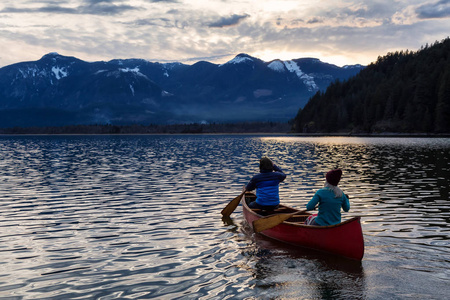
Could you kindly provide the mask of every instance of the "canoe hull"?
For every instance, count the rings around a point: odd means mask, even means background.
[[[364,253],[364,242],[362,230],[360,222],[360,217],[355,217],[336,225],[330,226],[310,226],[302,224],[299,222],[291,222],[288,220],[272,228],[262,231],[261,234],[270,238],[286,243],[297,246],[305,247],[322,251],[334,254],[356,260],[362,260]],[[263,217],[263,216],[256,213],[249,208],[245,200],[245,196],[243,196],[241,201],[243,206],[243,210],[244,216],[249,225],[253,227],[252,222]],[[287,207],[291,210],[295,211],[295,209]]]

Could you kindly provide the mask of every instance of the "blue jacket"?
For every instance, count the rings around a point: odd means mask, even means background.
[[[344,193],[342,197],[336,198],[333,191],[327,188],[323,188],[318,190],[313,197],[306,206],[307,210],[314,210],[315,206],[319,203],[318,210],[318,214],[315,220],[317,224],[321,226],[325,226],[337,224],[341,222],[341,208],[346,212],[350,210],[350,205],[349,200]]]
[[[280,204],[279,195],[279,188],[278,190],[279,183],[283,181],[287,177],[278,166],[274,165],[273,170],[261,170],[261,173],[254,176],[247,185],[245,190],[251,191],[256,189],[256,197],[257,195],[256,203],[260,205],[267,206],[271,206]]]

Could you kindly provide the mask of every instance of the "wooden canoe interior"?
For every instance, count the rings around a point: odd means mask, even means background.
[[[252,211],[256,214],[262,216],[267,216],[275,214],[279,214],[292,213],[299,211],[297,210],[280,204],[278,208],[274,210],[270,211],[267,211],[259,209],[249,209]],[[306,218],[312,214],[306,212],[301,215],[296,215],[284,221],[285,223],[296,224],[304,224]],[[246,193],[245,196],[245,200],[247,204],[247,206],[250,202],[255,201],[256,197],[257,196],[252,193]]]
[[[274,225],[275,226],[261,232],[261,234],[273,239],[297,246],[309,248],[335,254],[359,261],[364,257],[364,242],[360,220],[359,216],[353,217],[338,224],[327,226],[304,225],[304,221],[311,214],[307,212],[283,205],[281,205],[276,210],[270,211],[258,210],[249,208],[248,204],[256,198],[255,194],[246,193],[242,200],[244,215],[250,226],[256,221],[265,216],[269,216],[273,214],[288,214],[299,213],[299,215],[295,215],[281,223]],[[280,216],[279,220],[284,219]]]

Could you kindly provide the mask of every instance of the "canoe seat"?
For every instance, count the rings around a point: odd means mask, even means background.
[[[278,208],[274,210],[273,211],[273,212],[278,213],[290,213],[294,212],[293,210],[286,208]]]
[[[262,215],[268,215],[273,214],[273,211],[266,210],[254,208],[251,209],[251,210],[256,213]]]
[[[268,210],[252,208],[251,210],[256,213],[263,216],[267,216],[275,214],[282,213],[282,211],[272,210]],[[286,213],[286,211],[283,212]]]

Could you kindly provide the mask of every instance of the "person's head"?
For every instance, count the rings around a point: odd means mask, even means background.
[[[259,164],[260,170],[265,171],[272,171],[273,169],[273,162],[267,157],[262,157],[260,160],[260,166]]]
[[[340,169],[330,170],[326,175],[326,181],[330,184],[334,186],[337,186],[341,178],[342,174],[342,170]]]

